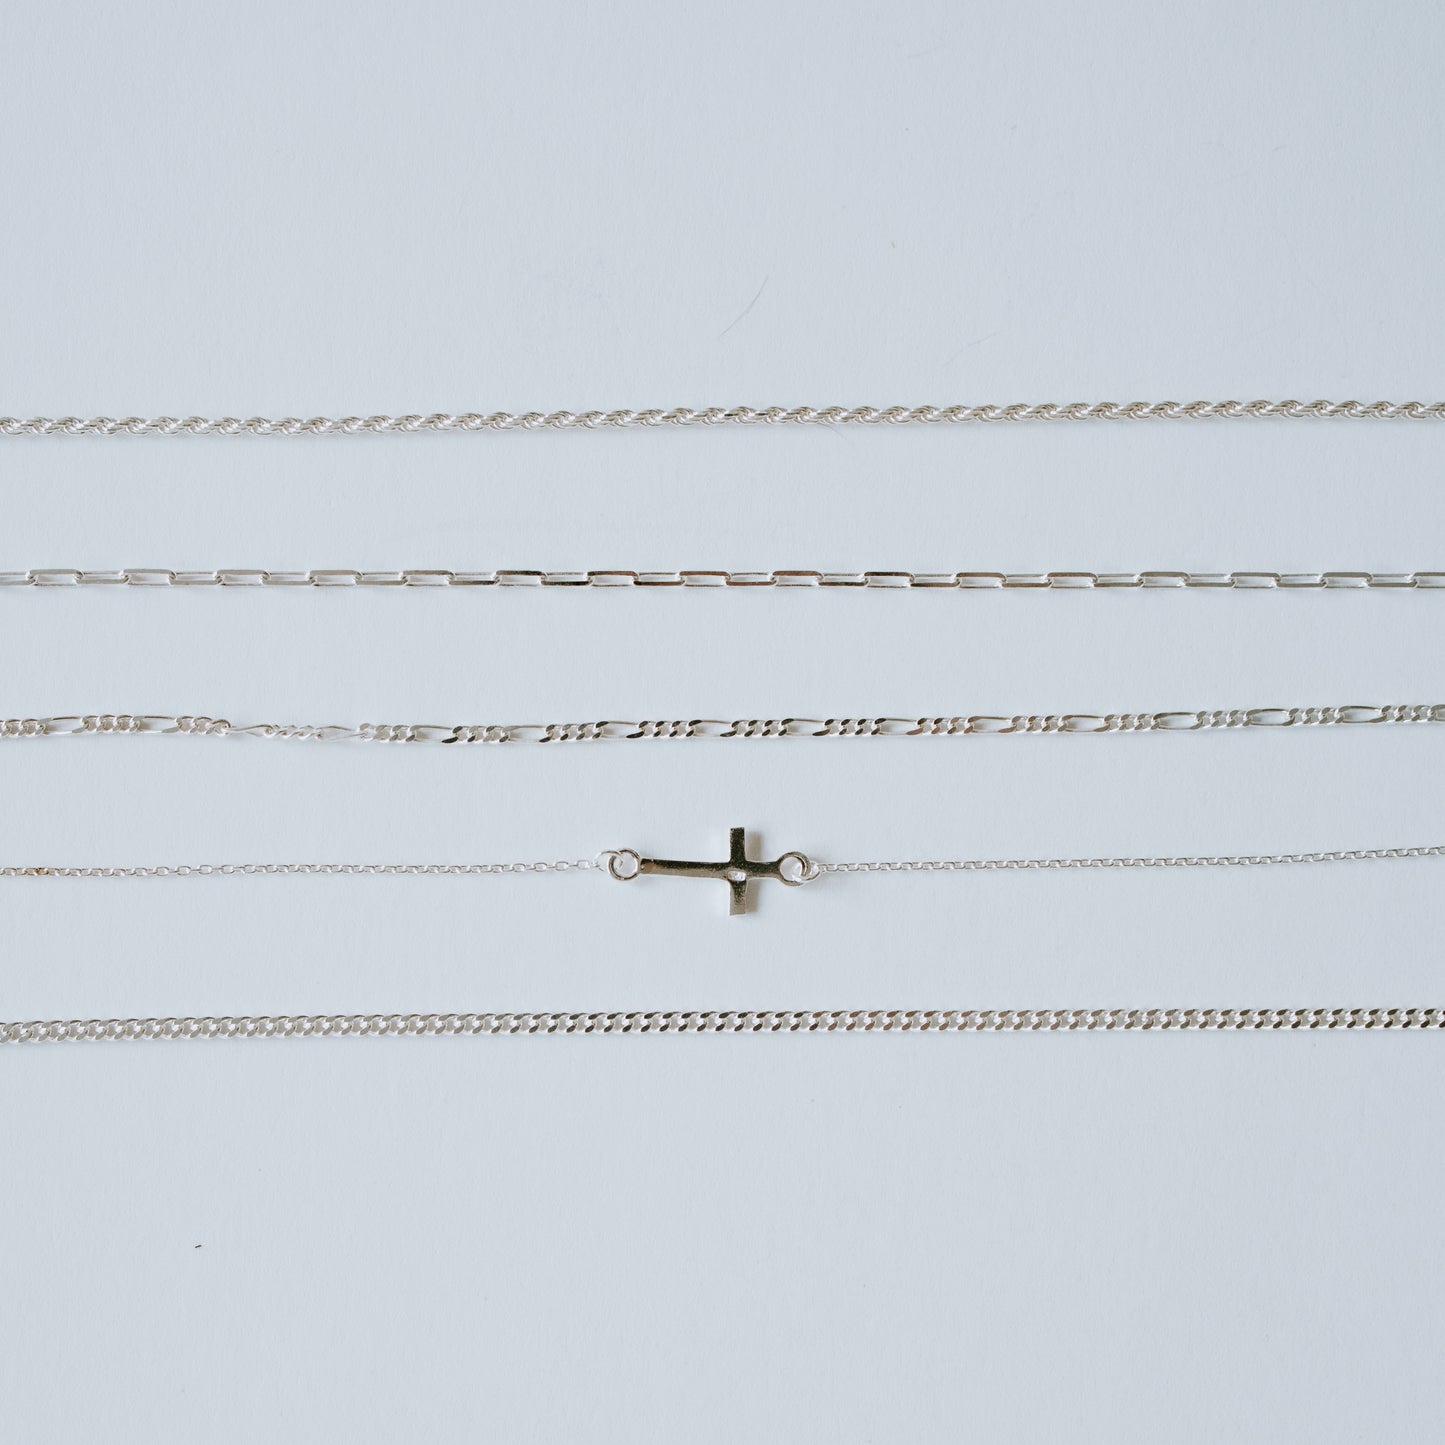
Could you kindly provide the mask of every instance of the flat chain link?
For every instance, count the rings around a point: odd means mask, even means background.
[[[833,589],[990,591],[1137,590],[1445,590],[1445,571],[1380,572],[1360,571],[1291,572],[1263,571],[1201,572],[1162,570],[1116,573],[1081,571],[1014,573],[991,571],[928,572],[871,570],[856,572],[786,569],[731,571],[714,569],[550,571],[531,569],[464,571],[437,569],[374,570],[313,568],[304,570],[131,568],[96,570],[69,568],[34,568],[0,572],[0,587],[265,588],[556,588],[589,589],[634,588]]]
[[[447,413],[300,418],[172,417],[0,417],[0,436],[201,436],[313,436],[531,430],[579,430],[734,425],[900,425],[1093,420],[1320,419],[1436,420],[1445,418],[1445,402],[1284,401],[1129,402],[886,406],[767,406],[531,412]]]
[[[590,742],[617,740],[957,736],[992,734],[1080,734],[1202,731],[1254,727],[1304,727],[1445,722],[1445,704],[1348,705],[1097,714],[967,715],[914,718],[881,716],[857,718],[693,719],[524,724],[319,724],[239,723],[203,715],[96,714],[0,719],[0,740],[76,735],[176,735],[318,741],[362,741],[399,743],[482,744]]]
[[[1230,1032],[1343,1030],[1418,1031],[1445,1029],[1445,1008],[1214,1008],[738,1011],[337,1014],[73,1019],[41,1021],[0,1021],[0,1044],[236,1038],[653,1034],[974,1033],[1081,1032]]]

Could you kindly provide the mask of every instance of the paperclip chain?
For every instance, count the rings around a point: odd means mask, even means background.
[[[295,571],[235,568],[188,570],[165,568],[127,568],[108,570],[35,568],[0,573],[0,587],[263,588],[569,588],[573,589],[662,588],[937,590],[969,591],[1004,590],[1445,590],[1445,571],[1382,572],[1344,571],[1285,573],[1274,571],[1199,572],[1158,570],[1123,573],[1053,571],[1040,573],[883,571],[835,572],[805,569],[746,571],[691,569],[664,571],[594,569],[585,571],[404,569],[400,570],[310,569]]]
[[[399,743],[484,744],[586,742],[620,740],[947,736],[991,734],[1047,734],[1185,732],[1253,727],[1304,727],[1445,722],[1445,704],[1350,705],[1131,713],[848,718],[692,719],[525,724],[239,724],[210,716],[102,714],[0,719],[0,740],[69,735],[177,735],[321,741],[365,741]]]
[[[1445,419],[1445,402],[1404,402],[1224,400],[1191,402],[1067,403],[889,406],[771,406],[533,412],[447,413],[298,418],[112,417],[0,417],[0,436],[354,435],[360,433],[402,434],[451,431],[574,430],[733,425],[899,425],[1045,421],[1242,419],[1251,418]]]
[[[1331,1030],[1421,1031],[1445,1029],[1445,1008],[1329,1008],[1178,1008],[1141,1009],[720,1011],[476,1013],[337,1014],[76,1019],[0,1022],[0,1044],[235,1038],[644,1034],[979,1033],[1068,1032],[1211,1032]]]

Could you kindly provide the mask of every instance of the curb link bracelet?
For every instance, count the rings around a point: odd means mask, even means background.
[[[0,1021],[0,1044],[58,1042],[249,1038],[525,1035],[534,1034],[672,1034],[920,1033],[1350,1031],[1433,1031],[1445,1029],[1445,1008],[1236,1008],[969,1010],[681,1011],[588,1013],[489,1013],[229,1016]]]
[[[1300,572],[1256,571],[1204,572],[1157,570],[1126,573],[1055,571],[1041,573],[876,571],[859,572],[781,569],[755,571],[594,569],[585,571],[404,569],[395,571],[315,568],[302,570],[130,568],[104,570],[35,568],[0,572],[0,587],[263,588],[561,588],[602,590],[623,588],[812,589],[973,591],[1156,590],[1445,590],[1445,571],[1381,572],[1357,571]]]
[[[592,742],[615,740],[960,736],[994,734],[1079,734],[1201,731],[1253,727],[1304,727],[1445,722],[1445,703],[1437,704],[1344,705],[1134,713],[840,718],[692,719],[523,724],[235,724],[226,719],[200,715],[96,714],[0,719],[0,739],[87,735],[176,735],[321,741],[464,744]]]
[[[468,876],[602,872],[615,881],[628,884],[643,876],[702,878],[728,883],[730,915],[748,911],[751,884],[769,879],[794,888],[829,874],[1033,871],[1142,868],[1228,868],[1399,860],[1445,857],[1445,844],[1270,854],[1203,855],[1042,858],[821,861],[793,849],[770,861],[748,857],[745,828],[730,828],[728,858],[715,861],[685,861],[647,857],[630,848],[604,850],[592,859],[488,863],[243,863],[122,866],[0,866],[0,879],[62,878],[69,879],[152,879],[287,875],[316,876]]]
[[[0,436],[351,435],[361,433],[402,434],[451,431],[576,430],[733,425],[906,425],[1069,420],[1188,420],[1266,418],[1298,419],[1331,418],[1398,420],[1445,419],[1445,402],[1404,402],[1224,400],[1191,402],[1071,403],[824,407],[796,406],[681,408],[535,412],[449,413],[297,418],[113,417],[0,417]]]

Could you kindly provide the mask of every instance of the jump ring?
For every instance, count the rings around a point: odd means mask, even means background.
[[[640,855],[635,851],[628,848],[618,850],[606,850],[597,857],[614,880],[621,882],[631,881],[640,875]]]
[[[799,886],[820,876],[818,867],[807,855],[794,851],[782,854],[778,860],[778,878],[788,886]]]

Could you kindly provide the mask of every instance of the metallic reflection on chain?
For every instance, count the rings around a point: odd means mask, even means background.
[[[293,571],[237,568],[185,570],[166,568],[128,568],[112,570],[36,568],[0,573],[0,587],[67,588],[73,587],[342,589],[361,587],[393,588],[736,589],[976,591],[1180,590],[1226,591],[1391,590],[1445,590],[1445,571],[1376,572],[1362,571],[1291,572],[1263,571],[1198,572],[1159,569],[1115,574],[1083,571],[1020,572],[976,571],[933,572],[872,570],[857,572],[790,569],[731,571],[713,569],[548,571],[535,569],[497,569],[489,571],[316,569]]]
[[[1401,860],[1445,857],[1445,844],[1261,854],[1041,857],[825,862],[793,850],[781,856],[774,874],[793,887],[828,874],[923,872],[976,872],[1140,868],[1227,868]],[[469,876],[539,874],[598,871],[619,882],[630,883],[644,873],[642,856],[634,848],[606,849],[593,858],[529,862],[471,863],[373,863],[283,862],[113,866],[0,865],[0,878],[151,879],[273,876]],[[724,877],[727,865],[686,865],[693,874]]]
[[[1049,403],[862,406],[725,407],[534,412],[448,413],[299,418],[111,417],[0,417],[0,436],[352,435],[362,433],[403,434],[407,433],[609,429],[733,425],[902,425],[1053,421],[1199,420],[1248,418],[1421,420],[1445,418],[1445,403],[1285,400],[1238,401]]]
[[[0,1044],[236,1038],[642,1034],[957,1033],[1091,1032],[1390,1031],[1445,1029],[1445,1008],[1419,1007],[1244,1008],[976,1010],[679,1011],[611,1013],[439,1013],[173,1017],[0,1021]]]
[[[1287,707],[1135,713],[838,718],[692,719],[523,724],[241,724],[204,715],[99,714],[0,719],[0,740],[85,735],[174,735],[327,741],[463,744],[555,743],[624,740],[962,736],[978,735],[1185,732],[1262,727],[1304,727],[1445,722],[1445,703]]]

